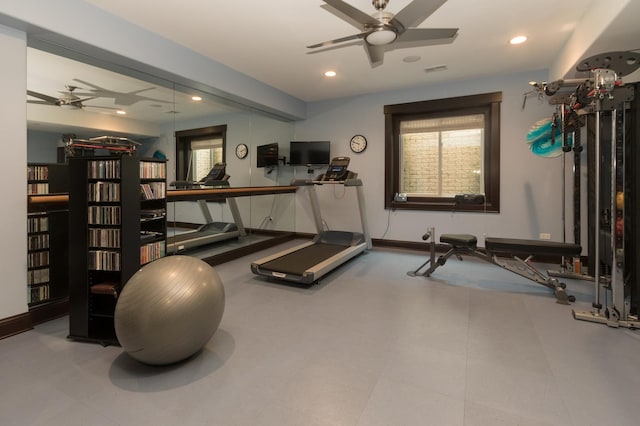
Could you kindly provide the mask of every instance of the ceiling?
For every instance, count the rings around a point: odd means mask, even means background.
[[[71,93],[82,100],[82,110],[66,109],[50,104],[35,104],[31,102],[42,102],[38,96],[27,96],[29,128],[45,131],[61,131],[65,133],[74,133],[87,137],[100,135],[110,128],[117,129],[126,128],[141,129],[137,131],[129,132],[130,136],[140,135],[153,136],[158,133],[158,126],[178,120],[192,119],[203,116],[221,114],[238,111],[236,107],[229,106],[209,94],[176,85],[167,81],[156,81],[152,83],[110,71],[88,64],[35,49],[29,48],[27,52],[27,87],[29,91],[55,98],[62,98],[68,95],[70,86],[76,87]],[[194,94],[202,97],[200,101],[193,101]],[[119,115],[116,111],[124,111],[127,115]],[[117,126],[124,121],[127,125]],[[130,125],[138,122],[138,126]]]
[[[450,44],[395,49],[387,48],[382,65],[371,67],[361,41],[344,42],[344,47],[316,52],[305,46],[358,33],[360,29],[340,18],[340,14],[320,0],[279,0],[275,2],[251,0],[218,1],[188,0],[160,2],[156,0],[85,0],[105,11],[178,43],[297,98],[309,102],[404,88],[447,83],[486,76],[552,67],[576,28],[590,10],[603,4],[595,0],[490,0],[448,0],[417,28],[460,28],[457,38]],[[139,96],[151,97],[127,106],[139,119],[155,121],[189,117],[203,112],[205,103],[209,113],[232,111],[231,107],[219,104],[214,98],[196,105],[188,97],[188,90],[183,88],[176,93],[172,90],[39,52],[29,55],[27,88],[54,96],[68,84],[80,86],[77,92],[86,93],[97,86],[113,91],[126,92],[145,89]],[[639,49],[640,28],[630,16],[640,16],[640,2],[633,0],[611,0],[631,3],[624,12],[637,11],[615,19],[590,47],[601,51],[591,53]],[[369,14],[375,12],[370,0],[344,0],[349,4]],[[411,0],[390,0],[385,10],[396,14]],[[85,104],[117,107],[112,98],[96,98]],[[522,34],[528,35],[528,42],[513,47],[508,42],[511,37]],[[322,74],[328,70],[336,71],[337,77],[327,78]],[[435,66],[442,70],[426,72]],[[103,109],[107,113],[113,115],[113,110]]]

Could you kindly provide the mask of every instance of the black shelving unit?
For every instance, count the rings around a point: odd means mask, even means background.
[[[65,193],[68,191],[69,173],[67,165],[58,163],[29,163],[27,166],[27,191],[28,195],[35,195],[61,193]]]
[[[41,308],[48,303],[60,301],[68,296],[67,262],[66,260],[68,211],[53,211],[33,212],[28,214],[28,228],[27,232],[28,248],[27,281],[27,289],[28,305],[30,310],[37,307]],[[64,193],[68,191],[68,167],[64,164],[31,163],[27,164],[27,195],[40,195],[58,193]]]
[[[50,265],[49,254],[50,242],[49,231],[50,227],[47,213],[33,213],[28,215],[27,248],[28,252],[27,275],[27,301],[30,306],[38,303],[47,302],[50,298]]]
[[[117,344],[114,327],[113,316],[118,295],[131,276],[145,264],[166,255],[166,163],[161,160],[121,156],[101,156],[97,157],[69,157],[70,177],[69,204],[69,284],[70,288],[69,339],[93,341],[105,344]]]

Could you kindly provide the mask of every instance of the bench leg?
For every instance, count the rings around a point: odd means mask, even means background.
[[[568,295],[565,289],[559,286],[558,287],[554,287],[554,293],[559,304],[569,305],[571,301],[575,301],[575,297],[573,296]]]
[[[557,279],[548,277],[543,274],[528,262],[529,258],[527,260],[523,260],[516,256],[511,257],[514,264],[510,264],[508,261],[501,259],[494,254],[491,262],[497,265],[530,280],[542,285],[553,290],[558,303],[567,305],[571,302],[575,301],[575,297],[567,294],[564,284],[560,283]]]
[[[420,270],[424,268],[424,267],[432,262],[433,258],[430,258],[421,265],[415,270],[409,271],[408,270],[407,275],[413,277],[420,276],[424,276],[426,272],[420,272]]]
[[[462,260],[462,254],[465,254],[467,251],[458,247],[452,246],[445,254],[440,256],[436,258],[435,251],[435,243],[432,242],[432,249],[430,254],[430,258],[425,262],[418,268],[416,270],[407,272],[407,275],[414,277],[417,276],[423,276],[430,277],[433,272],[440,266],[443,266],[449,258],[454,255],[460,260]],[[422,269],[428,265],[430,265],[428,269],[423,272],[418,272]]]
[[[452,255],[456,255],[461,261],[462,258],[457,247],[452,246],[445,254],[441,256],[434,262],[432,262],[430,267],[424,274],[424,276],[429,277],[439,266],[443,266],[446,262]]]
[[[432,265],[435,261],[436,252],[435,233],[435,228],[431,227],[427,231],[421,238],[425,241],[429,239],[431,240],[429,244],[430,253],[430,257],[421,265],[415,270],[409,271],[408,270],[407,275],[412,277],[419,276],[423,276],[426,274],[419,271],[431,262]]]

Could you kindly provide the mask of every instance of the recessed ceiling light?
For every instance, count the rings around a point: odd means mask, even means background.
[[[416,55],[413,55],[402,58],[404,59],[402,60],[407,63],[411,63],[419,61],[421,58],[421,57]]]
[[[327,77],[334,77],[338,74],[335,71],[331,70],[327,71],[323,74]]]
[[[120,115],[125,115],[127,114],[126,111],[122,110],[117,110],[116,113]]]
[[[510,40],[510,44],[514,45],[524,43],[526,40],[527,42],[527,37],[523,35],[522,35],[514,37]]]
[[[202,101],[202,97],[195,95],[190,98],[194,101]]]

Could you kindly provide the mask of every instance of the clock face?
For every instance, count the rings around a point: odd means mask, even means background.
[[[351,138],[350,142],[350,146],[351,150],[355,153],[360,153],[364,151],[366,149],[367,145],[367,140],[364,136],[360,135],[356,135]]]
[[[235,151],[236,155],[239,159],[242,159],[246,157],[248,153],[248,150],[247,145],[243,144],[238,144],[236,147]]]

